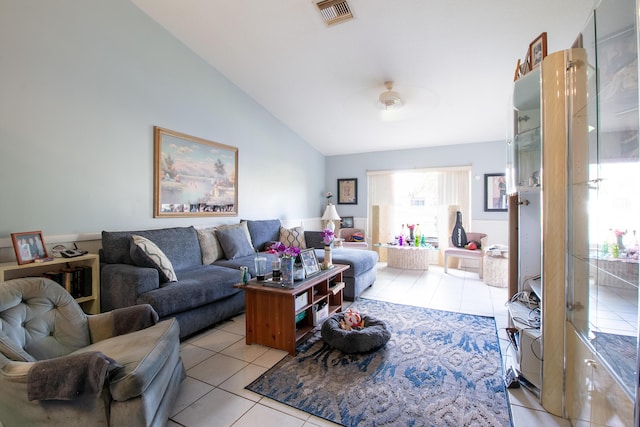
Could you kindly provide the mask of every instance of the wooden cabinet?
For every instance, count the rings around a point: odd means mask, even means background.
[[[315,317],[318,307],[326,307],[326,314],[330,316],[342,310],[343,292],[344,285],[343,278],[343,273],[350,266],[337,264],[330,270],[325,270],[316,275],[301,282],[293,289],[274,287],[252,280],[246,285],[235,285],[245,291],[246,313],[246,341],[247,345],[259,344],[288,351],[291,355],[295,355],[297,345],[307,338],[316,325]]]
[[[5,263],[0,264],[0,284],[7,280],[18,278],[34,276],[41,276],[47,272],[58,271],[67,267],[87,267],[91,270],[90,281],[91,295],[76,298],[76,300],[87,314],[96,314],[100,313],[100,286],[99,257],[95,254],[87,254],[82,256],[71,258],[55,258],[51,261],[39,263],[32,263],[19,265],[15,262]]]

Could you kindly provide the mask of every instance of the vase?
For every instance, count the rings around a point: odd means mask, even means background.
[[[332,253],[331,246],[326,245],[324,248],[324,259],[322,265],[322,269],[329,269],[333,267],[332,260]]]
[[[294,275],[293,270],[294,262],[294,258],[288,257],[282,257],[281,260],[281,286],[293,286],[294,282]]]
[[[616,235],[617,245],[619,249],[620,253],[621,252],[625,251],[625,246],[623,240],[624,235]]]

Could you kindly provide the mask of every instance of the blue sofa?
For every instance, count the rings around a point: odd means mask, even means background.
[[[238,224],[199,229],[192,227],[178,227],[153,230],[127,231],[102,231],[101,267],[101,312],[139,304],[150,304],[156,311],[161,319],[176,317],[180,326],[180,337],[184,338],[244,311],[244,292],[232,286],[240,281],[239,266],[248,266],[251,277],[255,277],[254,260],[256,249],[271,261],[273,255],[264,252],[272,242],[279,241],[282,227],[279,220],[243,220]],[[353,300],[376,281],[377,252],[343,248],[333,252],[333,262],[351,266],[344,274],[345,287],[344,296],[346,300]],[[140,263],[133,251],[132,235],[141,236],[153,242],[171,263],[178,281],[166,281],[157,269]],[[324,254],[320,231],[303,231],[307,247],[314,247],[318,260],[322,262]]]

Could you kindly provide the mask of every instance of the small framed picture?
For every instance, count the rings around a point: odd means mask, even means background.
[[[350,216],[348,217],[342,217],[340,227],[343,228],[353,228],[354,226],[354,217]]]
[[[337,179],[338,191],[338,197],[337,204],[357,204],[357,178],[351,178],[347,179]]]
[[[504,173],[498,173],[494,174],[485,174],[484,191],[484,212],[506,212],[508,208],[507,202],[508,200],[506,188],[506,178]]]
[[[544,58],[547,56],[547,33],[543,31],[529,46],[529,59],[530,69],[532,70],[539,66]]]
[[[320,267],[317,260],[314,249],[310,248],[311,249],[304,249],[300,251],[300,256],[306,277],[309,277],[319,272],[320,272]]]
[[[45,259],[49,257],[43,238],[42,231],[33,231],[29,232],[12,233],[11,236],[17,261],[19,265],[30,263],[35,261],[38,259]]]

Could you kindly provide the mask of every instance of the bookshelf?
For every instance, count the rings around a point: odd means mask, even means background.
[[[39,263],[32,263],[19,265],[15,262],[4,263],[0,263],[0,284],[8,280],[17,278],[38,276],[39,277],[50,271],[58,271],[68,267],[89,267],[91,270],[91,295],[76,298],[76,300],[87,314],[100,314],[99,256],[95,254],[87,254],[72,258],[55,258],[50,261]]]

